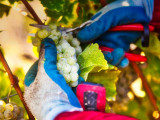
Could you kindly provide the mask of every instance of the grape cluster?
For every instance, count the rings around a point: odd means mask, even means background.
[[[4,103],[2,104],[0,104],[0,120],[25,120],[24,117],[24,109],[18,106],[14,103],[7,103],[7,105],[4,101],[0,101]]]
[[[127,67],[122,69],[120,74],[119,79],[117,82],[116,86],[117,90],[116,101],[112,103],[112,106],[111,104],[113,111],[117,111],[115,112],[120,111],[118,112],[125,110],[123,111],[127,110],[127,105],[129,101],[130,100],[128,96],[128,92],[130,91],[130,86],[134,80],[136,80],[138,76],[137,75],[131,66],[130,65]]]
[[[48,28],[39,30],[35,35],[35,37],[32,41],[32,43],[33,45],[38,47],[37,49],[39,50],[40,48],[41,40],[47,37],[52,39],[54,42],[56,46],[57,50],[57,68],[59,71],[64,77],[66,81],[71,87],[75,87],[78,85],[78,81],[79,75],[78,76],[79,65],[77,62],[77,57],[82,51],[82,47],[81,49],[80,43],[76,37],[75,39],[71,33],[61,32],[57,30],[57,26],[53,24],[52,24],[48,26],[50,27]]]

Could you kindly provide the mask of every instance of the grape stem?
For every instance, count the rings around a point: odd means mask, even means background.
[[[135,62],[131,62],[133,68],[139,77],[141,78],[143,86],[148,96],[150,101],[154,108],[154,109],[160,113],[159,109],[157,105],[156,99],[152,91],[152,90],[149,85],[147,81],[147,80],[138,66]],[[158,119],[156,120],[160,120],[160,118]]]
[[[13,97],[19,94],[16,94],[18,93],[11,95],[10,94],[9,99],[11,97]],[[9,98],[8,97],[8,96],[1,99],[0,100],[4,100]]]
[[[6,71],[2,69],[0,69],[0,71],[6,73]]]
[[[7,103],[9,103],[9,99],[13,86],[11,83],[9,90],[7,97]]]
[[[3,55],[1,49],[0,50],[0,60],[2,63],[5,69],[8,74],[11,84],[12,86],[13,84],[13,88],[14,87],[22,102],[28,114],[30,120],[34,120],[34,118],[32,114],[29,110],[23,98],[23,94],[20,88],[17,80],[13,74],[12,73]]]

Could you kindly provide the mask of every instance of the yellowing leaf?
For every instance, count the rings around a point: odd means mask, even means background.
[[[95,72],[89,73],[87,81],[90,82],[98,83],[103,85],[106,89],[106,95],[108,100],[110,100],[114,99],[114,98],[116,95],[116,83],[118,79],[118,76],[120,72],[119,70],[103,70],[99,72]]]

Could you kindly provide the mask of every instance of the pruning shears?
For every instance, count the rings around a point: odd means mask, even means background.
[[[149,32],[149,31],[153,31],[154,29],[154,27],[150,25],[148,26],[140,24],[131,24],[127,25],[122,25],[114,27],[108,30],[108,31],[112,32],[119,31],[144,31],[144,37],[142,39],[142,45],[144,46],[148,46],[149,42],[149,36],[148,38]],[[69,32],[73,32],[74,34],[79,33],[77,32],[86,26],[92,23],[92,20],[89,20],[85,22],[79,26],[75,28],[70,28],[58,27],[58,31],[59,29],[60,31],[68,33]],[[138,54],[136,54],[125,52],[125,56],[128,60],[138,62],[146,62],[147,60],[148,59],[144,56],[142,56]],[[110,48],[103,46],[99,46],[99,49],[103,50],[101,51],[106,51],[110,52],[114,50],[111,48]],[[37,27],[42,29],[47,28],[48,28],[50,27],[46,25],[30,24],[32,26]]]

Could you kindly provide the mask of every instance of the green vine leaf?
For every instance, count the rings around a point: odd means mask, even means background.
[[[20,0],[8,0],[10,4],[14,4],[14,2],[18,2]]]
[[[0,3],[0,17],[3,17],[4,14],[8,15],[9,11],[11,7],[7,5],[3,4]]]
[[[57,11],[58,12],[62,11],[65,3],[65,0],[40,0],[43,6],[50,10]]]

